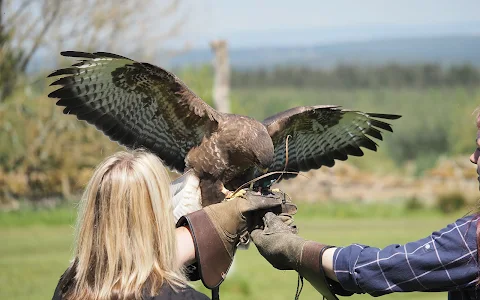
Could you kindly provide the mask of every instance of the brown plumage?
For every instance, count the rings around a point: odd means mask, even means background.
[[[367,136],[382,139],[381,130],[393,131],[390,125],[377,119],[398,119],[399,115],[372,114],[342,109],[337,106],[314,106],[293,108],[268,118],[261,123],[246,116],[221,113],[215,110],[197,96],[175,75],[163,69],[147,63],[140,63],[118,55],[103,52],[91,53],[69,51],[61,54],[65,56],[81,58],[79,62],[68,68],[58,70],[48,76],[63,76],[51,84],[62,86],[48,95],[52,98],[60,98],[56,105],[65,106],[63,113],[76,115],[78,119],[94,125],[111,139],[129,148],[145,148],[159,156],[168,167],[179,172],[184,172],[186,168],[192,168],[200,179],[203,205],[219,202],[226,196],[221,192],[223,185],[231,190],[267,171],[287,171],[296,172],[319,168],[324,165],[329,167],[333,166],[335,160],[346,160],[348,155],[363,156],[362,147],[375,151],[378,145]],[[265,178],[255,183],[255,187],[268,188],[279,174]],[[283,174],[282,180],[296,176],[295,174]],[[286,139],[288,135],[288,158],[286,163]]]

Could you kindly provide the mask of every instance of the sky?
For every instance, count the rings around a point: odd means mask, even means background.
[[[387,37],[429,35],[476,34],[480,33],[480,0],[404,0],[400,1],[372,0],[352,1],[342,0],[331,1],[313,0],[298,0],[294,1],[266,0],[261,1],[249,0],[238,1],[228,0],[187,0],[186,5],[188,20],[182,39],[186,39],[195,48],[208,47],[208,41],[217,38],[228,38],[235,47],[258,47],[264,45],[286,46],[295,44],[326,43]]]
[[[158,39],[156,48],[174,50],[172,53],[184,52],[195,49],[209,49],[210,41],[220,38],[228,40],[230,49],[246,48],[315,46],[345,42],[398,38],[406,37],[458,35],[480,35],[480,0],[336,0],[332,1],[316,0],[179,0],[180,4],[176,14],[163,15],[159,13],[175,0],[153,0],[149,9],[152,18],[148,18],[147,28],[137,27],[142,30],[138,38],[154,41],[157,34],[165,33],[178,16],[185,21],[180,34],[171,39]],[[37,55],[39,69],[46,57],[50,57],[50,49],[41,49]],[[123,49],[119,48],[117,52],[122,53]],[[133,42],[127,39],[126,44]]]

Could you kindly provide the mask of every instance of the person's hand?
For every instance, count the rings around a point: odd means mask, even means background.
[[[306,242],[306,240],[296,234],[298,229],[294,226],[289,225],[285,222],[292,222],[287,218],[282,218],[272,213],[267,212],[264,217],[264,229],[255,229],[250,234],[253,241],[261,255],[265,257],[269,263],[276,268],[282,270],[298,270],[300,260],[303,247]]]
[[[328,300],[339,300],[333,292],[330,284],[327,280],[322,264],[323,251],[331,247],[329,246],[311,241],[306,240],[296,234],[296,228],[283,222],[281,217],[271,213],[266,213],[264,217],[264,229],[254,229],[250,234],[252,239],[261,255],[276,268],[282,270],[296,270],[300,275],[308,280],[315,288],[320,293]]]
[[[242,195],[227,201],[205,207],[204,210],[214,225],[222,239],[226,249],[232,258],[241,235],[246,232],[248,228],[252,228],[258,225],[258,216],[261,216],[268,212],[273,212],[277,214],[285,214],[294,215],[297,210],[296,206],[290,202],[286,202],[284,194],[279,192],[266,195],[262,195],[255,192],[247,191]]]

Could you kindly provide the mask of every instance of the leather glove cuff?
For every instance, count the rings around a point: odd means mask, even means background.
[[[195,255],[197,262],[198,270],[198,274],[205,287],[212,289],[220,285],[223,281],[232,263],[233,258],[229,254],[222,241],[214,225],[204,210],[200,210],[182,217],[181,217],[177,223],[177,227],[184,226],[188,226],[192,234],[195,250]]]
[[[309,281],[315,289],[323,295],[325,299],[330,300],[338,300],[328,279],[324,271],[322,264],[322,257],[325,250],[334,246],[325,245],[315,242],[311,241],[307,241],[304,245],[302,251],[300,262],[298,269],[299,274]]]

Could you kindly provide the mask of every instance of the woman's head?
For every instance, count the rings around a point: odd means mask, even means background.
[[[138,299],[144,287],[154,294],[163,283],[183,285],[184,280],[180,269],[176,262],[176,250],[175,227],[171,205],[168,173],[159,159],[148,152],[136,150],[131,152],[119,152],[105,159],[96,169],[88,184],[81,201],[76,231],[75,259],[75,287],[72,292],[73,298],[92,299],[126,299],[132,297]]]

